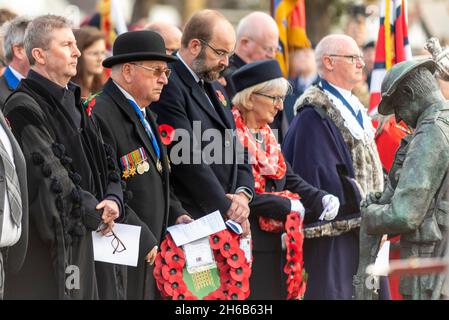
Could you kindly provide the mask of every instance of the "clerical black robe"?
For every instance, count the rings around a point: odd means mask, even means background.
[[[62,88],[64,97],[72,92],[75,99],[72,110],[50,89],[53,85],[41,76],[34,74],[33,78],[24,79],[5,104],[5,114],[11,124],[12,130],[23,150],[27,164],[28,186],[30,209],[30,231],[28,253],[22,269],[18,275],[7,279],[5,298],[16,299],[98,299],[98,287],[92,245],[91,231],[96,230],[101,221],[101,211],[95,209],[96,205],[106,197],[113,197],[123,209],[122,190],[113,157],[104,144],[94,123],[82,107],[79,100],[79,88],[75,88],[69,83],[69,90]],[[105,293],[116,289],[111,265],[99,266],[108,287],[102,288]]]

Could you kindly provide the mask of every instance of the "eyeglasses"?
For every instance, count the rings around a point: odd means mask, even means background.
[[[146,66],[139,64],[133,63],[129,63],[132,64],[132,65],[140,67],[148,71],[150,71],[154,72],[154,75],[158,78],[163,74],[165,74],[166,78],[168,79],[171,73],[171,71],[169,68],[151,67]]]
[[[111,231],[103,236],[108,237],[112,237],[111,244],[111,245],[114,250],[113,249],[113,254],[118,253],[120,253],[126,250],[126,248],[124,244],[117,236],[112,229]],[[98,229],[97,232],[100,232],[101,230],[102,229]]]
[[[361,55],[344,55],[332,54],[327,55],[330,57],[339,57],[351,59],[351,63],[353,64],[356,63],[364,63],[364,57]]]
[[[259,42],[254,39],[250,37],[247,38],[254,42],[258,44],[266,53],[271,54],[277,54],[275,53],[279,52],[279,46],[272,47],[268,46],[265,46]]]
[[[285,96],[275,96],[267,95],[259,92],[255,92],[252,94],[254,94],[268,98],[272,100],[273,104],[274,105],[278,105],[284,102],[285,100]]]
[[[213,47],[207,42],[201,39],[198,39],[201,43],[209,47],[217,56],[221,58],[228,57],[228,58],[232,56],[234,52],[228,52],[224,50],[218,49],[217,49]]]

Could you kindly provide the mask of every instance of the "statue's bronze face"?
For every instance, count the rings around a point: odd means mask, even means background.
[[[407,125],[412,128],[416,128],[417,121],[424,108],[420,107],[407,92],[407,90],[400,89],[392,100],[396,122],[404,121]]]

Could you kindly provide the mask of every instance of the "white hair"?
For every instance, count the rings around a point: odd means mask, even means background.
[[[323,67],[322,62],[322,57],[326,55],[339,53],[346,44],[348,40],[355,41],[350,37],[346,35],[342,34],[332,34],[326,36],[320,40],[315,49],[315,59],[319,75],[322,76]]]
[[[274,30],[278,31],[277,25],[275,21],[271,16],[264,12],[258,11],[254,11],[256,12],[252,12],[241,19],[237,27],[236,34],[237,40],[244,36],[258,38],[266,31],[266,28],[271,28]]]
[[[270,80],[248,87],[237,93],[235,95],[232,100],[233,105],[238,106],[245,106],[248,102],[250,97],[252,93],[258,92],[262,93],[267,92],[278,89],[281,89],[285,96],[291,88],[290,83],[285,78],[281,77],[282,78],[278,78]]]

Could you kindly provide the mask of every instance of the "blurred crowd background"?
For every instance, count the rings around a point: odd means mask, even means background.
[[[269,13],[271,0],[115,0],[121,9],[121,13],[130,29],[144,27],[148,22],[163,21],[182,27],[185,22],[195,11],[205,8],[217,9],[225,15],[235,26],[242,17],[252,11],[259,10]],[[307,34],[313,45],[326,34],[345,31],[347,33],[352,34],[361,45],[370,41],[376,41],[379,23],[379,1],[375,0],[356,1],[350,0],[315,0],[305,1],[306,11]],[[410,43],[414,55],[420,54],[426,40],[431,36],[437,37],[445,44],[449,38],[449,30],[445,23],[449,17],[449,0],[409,0],[408,5],[408,11]],[[6,0],[0,0],[0,8],[8,9],[17,14],[33,16],[49,13],[70,17],[76,26],[88,22],[99,9],[99,0],[18,0],[14,1]],[[5,13],[0,18],[0,24],[5,18]]]

